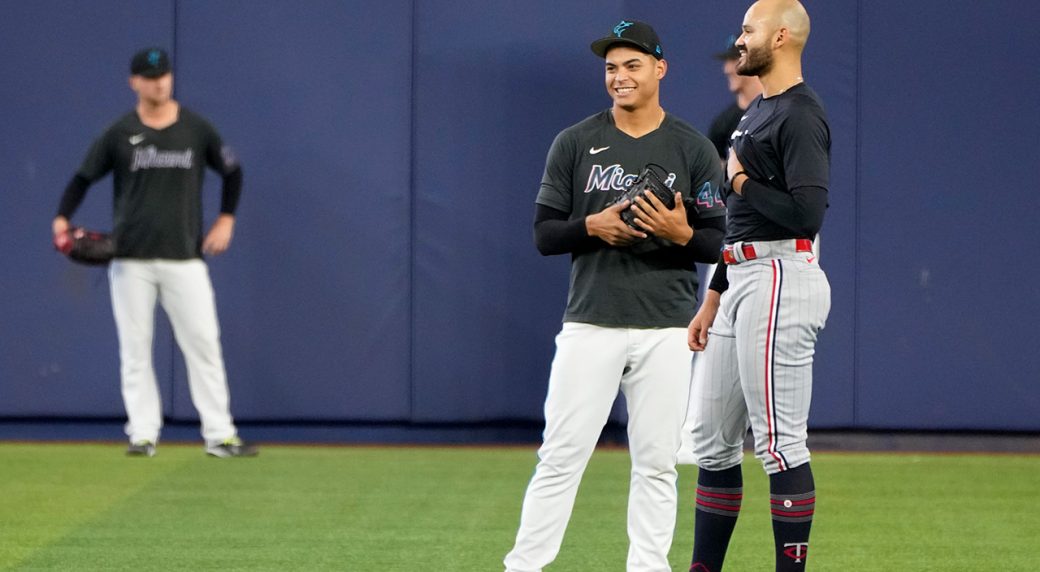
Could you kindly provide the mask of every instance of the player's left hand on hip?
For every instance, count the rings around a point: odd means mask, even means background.
[[[648,190],[643,196],[637,198],[632,206],[636,215],[635,221],[638,226],[660,238],[682,245],[686,244],[692,236],[693,231],[688,224],[686,210],[679,192],[674,193],[675,208],[670,209]]]

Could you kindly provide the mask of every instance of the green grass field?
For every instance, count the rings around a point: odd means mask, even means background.
[[[0,570],[166,570],[497,571],[515,535],[522,495],[535,463],[534,448],[433,448],[267,446],[259,458],[221,460],[204,457],[200,446],[163,444],[155,458],[125,458],[119,444],[0,444]],[[819,571],[1034,571],[1040,568],[1040,456],[817,454],[814,459],[818,501],[809,568]],[[595,454],[585,477],[560,556],[549,571],[623,571],[627,544],[625,525],[628,461],[625,451],[603,449]],[[767,481],[756,461],[749,459],[745,466],[745,502],[727,562],[727,571],[771,570],[771,531],[766,505]],[[687,570],[692,536],[692,491],[696,468],[683,466],[680,471],[680,514],[671,559],[674,571]]]

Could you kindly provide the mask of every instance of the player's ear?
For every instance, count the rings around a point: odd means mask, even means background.
[[[790,34],[788,28],[780,28],[775,34],[773,45],[773,49],[778,49],[787,43]]]
[[[667,72],[667,64],[666,60],[662,59],[656,61],[655,67],[656,77],[659,80],[664,78]]]

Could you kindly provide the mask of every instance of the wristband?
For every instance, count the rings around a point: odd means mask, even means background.
[[[743,175],[747,176],[749,179],[750,177],[745,171],[741,170],[736,173],[730,178],[729,182],[731,189],[732,187],[733,189],[735,180],[738,176]]]

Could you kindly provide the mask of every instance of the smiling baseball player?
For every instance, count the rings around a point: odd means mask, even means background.
[[[810,30],[808,14],[797,0],[760,0],[747,10],[736,46],[741,51],[736,73],[760,77],[764,93],[752,102],[734,132],[727,166],[728,184],[724,191],[729,214],[724,251],[701,309],[690,323],[688,344],[692,350],[705,352],[697,360],[705,375],[694,378],[692,404],[694,458],[699,466],[695,518],[695,534],[691,571],[720,572],[741,505],[743,444],[749,424],[754,434],[755,452],[769,476],[776,571],[803,570],[807,560],[810,530],[815,506],[815,487],[806,443],[815,343],[830,311],[830,287],[811,246],[822,225],[828,196],[830,133],[822,103],[816,93],[802,81],[801,55]]]
[[[693,262],[717,260],[725,214],[718,192],[722,171],[714,148],[704,136],[660,106],[658,89],[667,69],[660,42],[649,24],[622,20],[609,35],[590,46],[604,64],[606,89],[613,101],[612,107],[562,131],[551,146],[536,203],[534,237],[542,255],[570,254],[571,282],[563,326],[557,338],[545,406],[546,427],[535,473],[527,489],[514,548],[505,558],[506,569],[515,572],[537,572],[556,559],[583,471],[595,447],[619,389],[625,394],[629,413],[628,434],[632,465],[628,515],[629,549],[627,571],[660,572],[670,570],[667,556],[672,540],[677,502],[675,461],[689,392],[690,357],[685,342],[687,325],[696,305],[697,278]],[[673,209],[651,194],[630,202],[613,202],[640,174],[649,162],[661,166],[661,182],[675,191]],[[629,207],[636,216],[634,229],[621,218]]]

